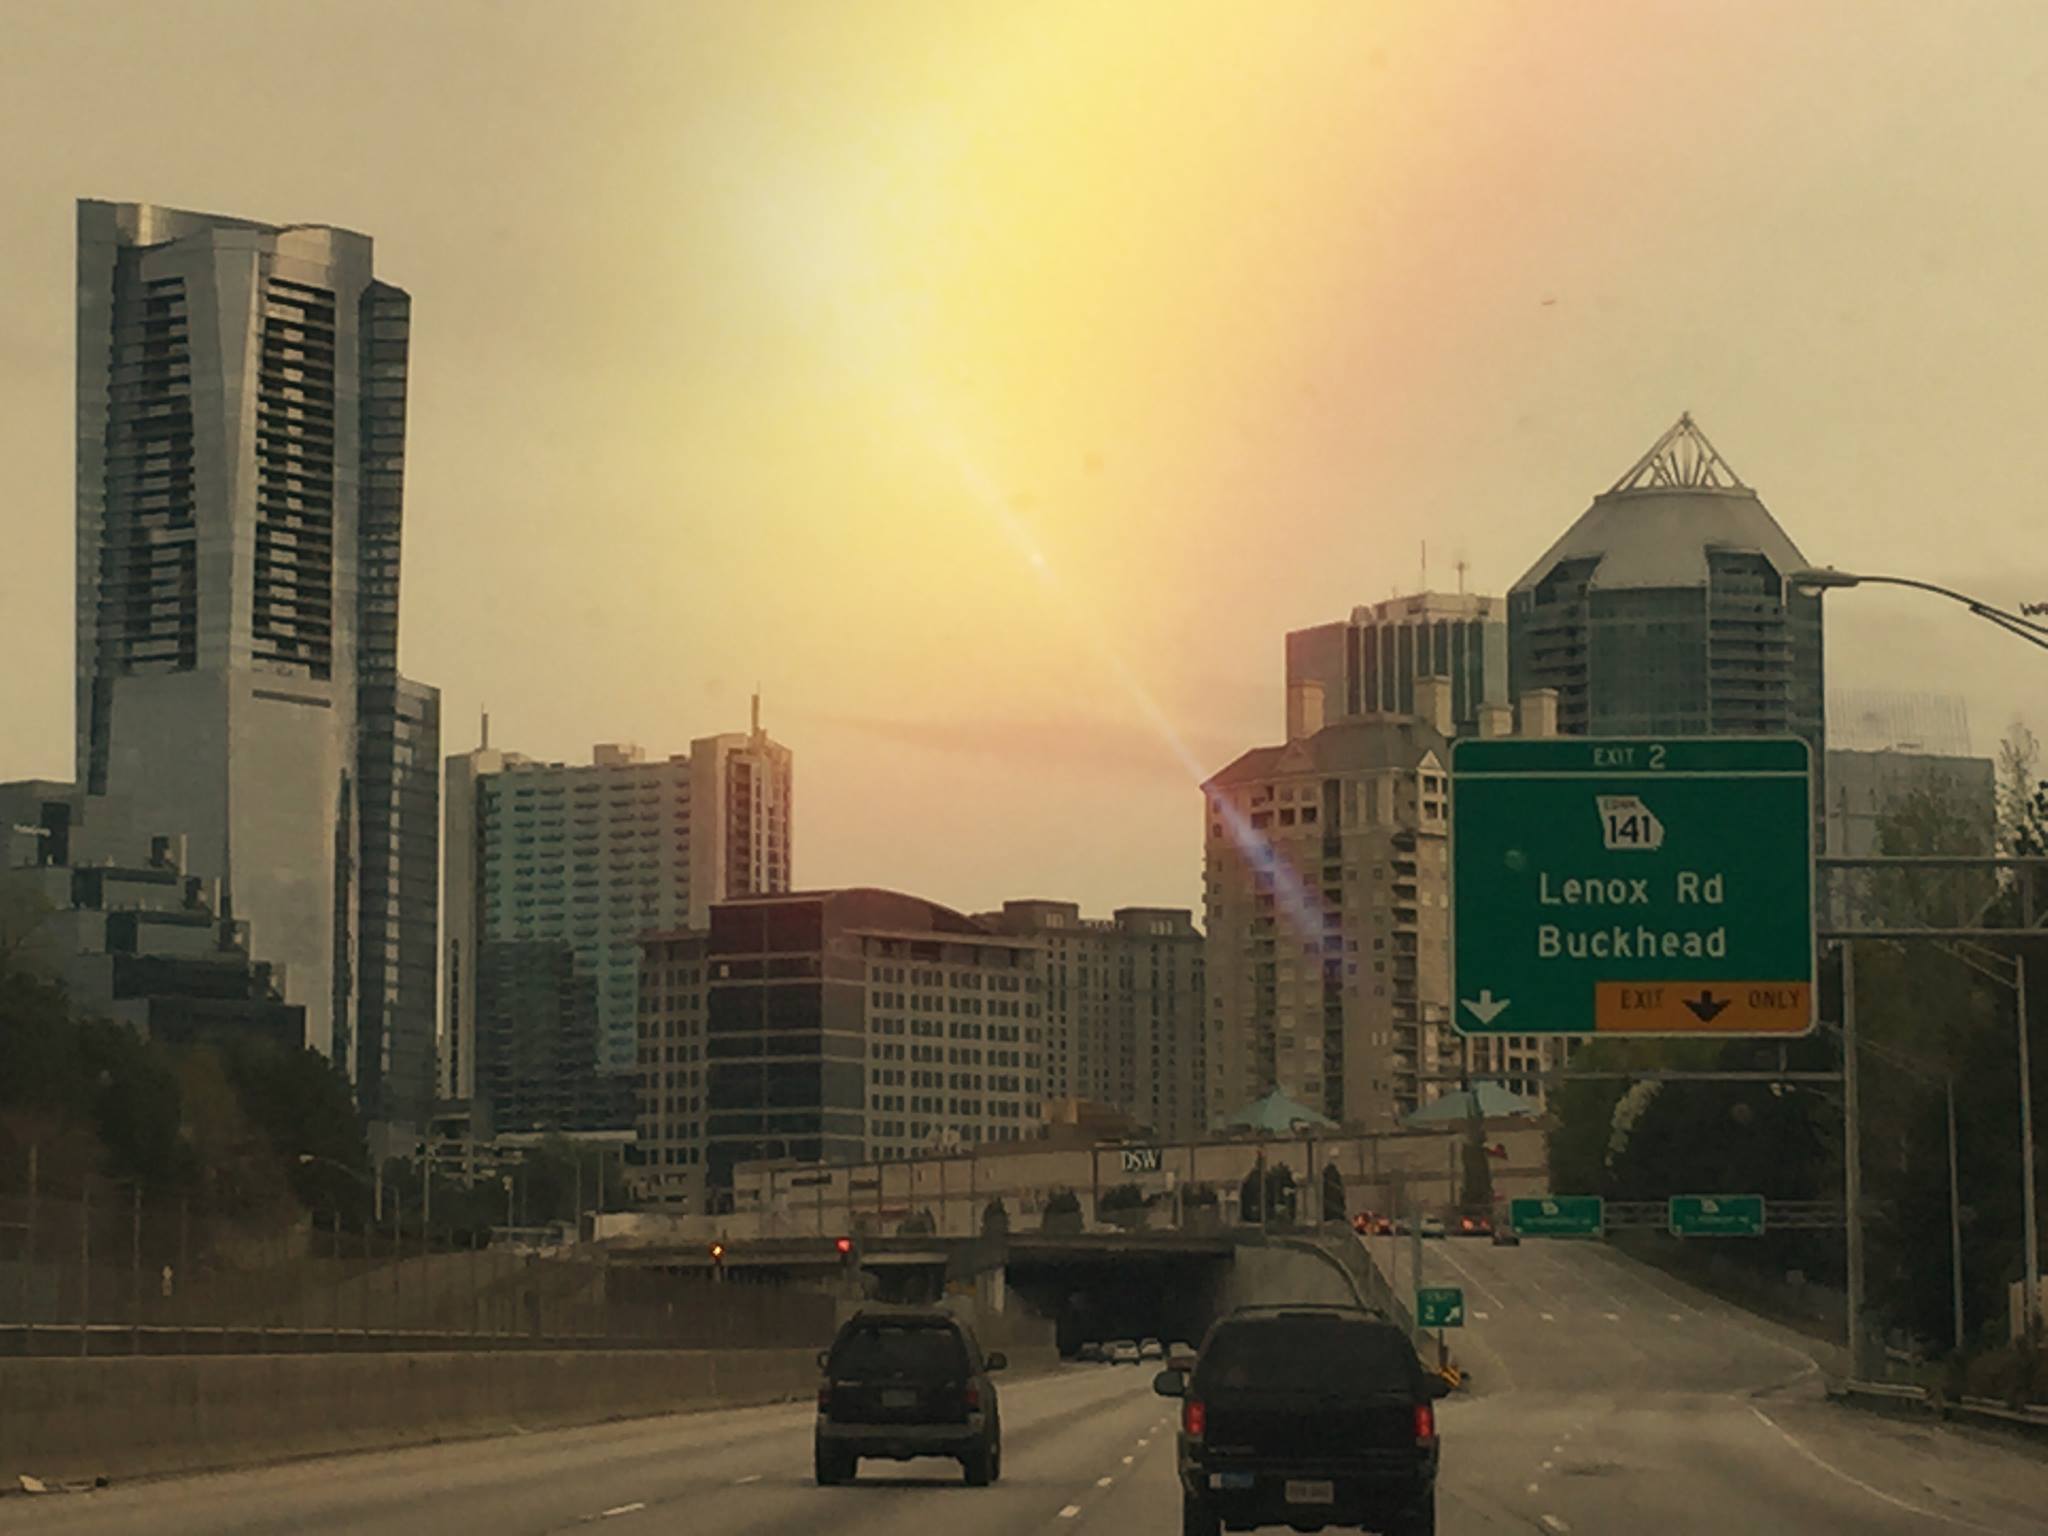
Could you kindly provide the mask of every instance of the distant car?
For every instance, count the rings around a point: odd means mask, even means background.
[[[1362,1211],[1353,1215],[1351,1222],[1353,1230],[1360,1235],[1370,1235],[1375,1231],[1379,1218],[1372,1211]]]
[[[1001,1431],[997,1394],[990,1376],[1007,1365],[1002,1353],[983,1354],[972,1331],[950,1312],[939,1309],[866,1309],[853,1314],[819,1358],[821,1371],[814,1439],[814,1475],[821,1487],[854,1481],[861,1457],[905,1460],[928,1455],[958,1459],[968,1484],[983,1487],[1001,1477]]]
[[[1153,1390],[1182,1401],[1177,1449],[1184,1536],[1217,1536],[1220,1530],[1284,1525],[1301,1532],[1341,1525],[1402,1536],[1431,1536],[1435,1531],[1435,1486],[1440,1456],[1434,1404],[1450,1390],[1444,1377],[1426,1372],[1404,1330],[1376,1314],[1350,1307],[1281,1306],[1247,1308],[1228,1314],[1211,1327],[1193,1372],[1161,1371]]]
[[[1484,1214],[1467,1214],[1460,1217],[1454,1235],[1477,1237],[1490,1235],[1493,1229],[1491,1218]]]
[[[1495,1228],[1492,1234],[1492,1242],[1494,1246],[1519,1246],[1521,1241],[1520,1234],[1513,1228],[1504,1224]]]
[[[1104,1346],[1097,1342],[1091,1341],[1082,1343],[1077,1349],[1075,1359],[1085,1362],[1101,1362],[1105,1360],[1106,1354]]]
[[[1165,1349],[1161,1341],[1155,1338],[1146,1338],[1139,1343],[1139,1352],[1141,1360],[1163,1360],[1165,1356]]]
[[[1382,1216],[1377,1218],[1373,1229],[1374,1235],[1389,1236],[1395,1235],[1396,1226],[1393,1220],[1388,1217]]]
[[[1141,1362],[1141,1354],[1137,1342],[1129,1340],[1121,1340],[1110,1343],[1106,1350],[1106,1358],[1110,1364],[1129,1364],[1136,1365]]]
[[[1170,1368],[1180,1370],[1192,1370],[1197,1360],[1197,1351],[1195,1346],[1185,1341],[1173,1341],[1166,1346],[1166,1361]]]
[[[1447,1228],[1442,1218],[1431,1215],[1425,1215],[1420,1220],[1419,1227],[1420,1235],[1426,1238],[1431,1237],[1441,1238],[1446,1236]]]

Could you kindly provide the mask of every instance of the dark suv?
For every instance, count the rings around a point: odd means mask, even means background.
[[[968,1484],[984,1486],[1001,1476],[1001,1433],[997,1394],[989,1375],[1007,1364],[1001,1353],[983,1354],[971,1330],[948,1311],[894,1309],[861,1311],[848,1320],[819,1360],[824,1377],[819,1388],[814,1448],[815,1477],[820,1486],[852,1481],[861,1456],[904,1460],[925,1455],[958,1458]]]
[[[1191,1374],[1169,1369],[1155,1377],[1155,1391],[1183,1400],[1178,1452],[1185,1536],[1213,1536],[1223,1525],[1237,1531],[1275,1524],[1307,1532],[1335,1525],[1398,1536],[1432,1536],[1435,1528],[1435,1486],[1439,1455],[1434,1403],[1448,1391],[1442,1377],[1426,1373],[1406,1334],[1379,1314],[1354,1307],[1290,1306],[1238,1309],[1211,1326]]]

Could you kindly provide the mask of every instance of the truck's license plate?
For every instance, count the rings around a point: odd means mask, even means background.
[[[1285,1498],[1289,1504],[1331,1504],[1334,1497],[1333,1482],[1325,1480],[1288,1480],[1285,1486]]]
[[[881,1392],[881,1405],[886,1408],[908,1408],[915,1407],[917,1403],[917,1394],[914,1390],[904,1389],[886,1389]]]

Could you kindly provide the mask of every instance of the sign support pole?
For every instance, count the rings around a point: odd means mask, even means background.
[[[1853,940],[1842,944],[1842,1024],[1844,1091],[1844,1137],[1848,1347],[1851,1379],[1859,1379],[1862,1362],[1862,1311],[1864,1295],[1864,1251],[1862,1217],[1862,1176],[1860,1150],[1860,1102],[1856,1020]]]

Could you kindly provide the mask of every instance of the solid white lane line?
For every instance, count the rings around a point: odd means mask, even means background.
[[[1761,1410],[1751,1404],[1750,1410],[1757,1419],[1775,1432],[1788,1446],[1816,1466],[1872,1497],[1899,1509],[1965,1529],[1982,1532],[1995,1532],[1994,1528],[1909,1502],[1865,1482],[1822,1458]]]
[[[1069,1519],[1075,1518],[1081,1512],[1078,1505],[1070,1504],[1059,1510],[1060,1518]]]
[[[1541,1516],[1543,1523],[1553,1531],[1561,1533],[1569,1532],[1570,1528],[1565,1521],[1553,1514],[1546,1513]]]
[[[602,1511],[600,1518],[610,1518],[642,1510],[646,1507],[644,1502],[634,1502],[618,1506]]]

